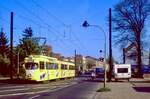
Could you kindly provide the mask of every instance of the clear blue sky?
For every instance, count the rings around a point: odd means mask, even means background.
[[[33,28],[34,36],[38,37],[39,36],[46,37],[47,39],[47,44],[52,45],[54,52],[60,53],[65,56],[73,56],[74,54],[74,50],[76,49],[78,54],[82,54],[83,56],[87,56],[87,55],[99,58],[99,51],[100,49],[104,50],[104,37],[103,32],[102,32],[97,28],[92,27],[88,28],[84,28],[83,29],[82,24],[84,20],[88,20],[90,24],[98,25],[101,26],[108,34],[108,14],[109,8],[113,8],[114,6],[119,0],[0,0],[0,27],[3,27],[5,32],[7,33],[7,37],[9,38],[10,29],[9,31],[10,12],[13,11],[14,13],[14,44],[18,44],[19,38],[21,38],[22,32],[25,28],[30,26]],[[113,54],[116,59],[120,58],[122,51],[118,52],[117,47],[113,45]],[[107,53],[108,51],[108,41],[107,43]],[[107,33],[107,35],[107,42],[109,38]]]

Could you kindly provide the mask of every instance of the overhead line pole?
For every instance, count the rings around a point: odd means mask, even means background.
[[[112,68],[113,70],[112,61],[112,21],[111,12],[111,8],[109,8],[109,67],[108,80],[111,81],[112,75]]]
[[[10,25],[10,79],[13,79],[12,68],[13,70],[13,12],[11,12]]]

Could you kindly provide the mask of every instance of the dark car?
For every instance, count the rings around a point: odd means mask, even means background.
[[[102,68],[95,68],[96,76],[99,77],[103,77],[104,75],[104,69]]]
[[[141,72],[143,75],[146,74],[150,74],[150,66],[148,65],[142,65]],[[132,65],[132,69],[131,67],[132,72],[132,76],[135,77],[136,77],[137,71],[138,66],[136,65]]]

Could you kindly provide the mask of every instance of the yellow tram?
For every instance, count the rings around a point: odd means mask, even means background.
[[[50,57],[42,55],[31,55],[27,57],[26,57],[24,61],[24,65],[23,66],[25,70],[25,79],[29,80],[40,81],[50,80],[62,78],[67,78],[74,77],[75,75],[75,67],[74,63],[70,62],[63,61],[57,60],[57,58]]]

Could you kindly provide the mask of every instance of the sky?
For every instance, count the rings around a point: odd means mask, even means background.
[[[23,30],[27,27],[32,27],[34,36],[39,37],[46,37],[47,41],[47,44],[52,46],[53,47],[53,51],[57,53],[60,53],[65,56],[73,56],[76,49],[78,55],[79,54],[80,54],[84,56],[90,56],[98,58],[104,53],[100,53],[99,50],[104,50],[104,32],[102,32],[99,28],[93,27],[87,27],[89,28],[82,27],[82,23],[86,20],[92,25],[97,25],[102,28],[105,31],[106,35],[107,43],[106,41],[107,49],[107,56],[108,54],[108,42],[109,38],[108,33],[109,30],[108,23],[109,8],[113,8],[118,2],[120,0],[0,0],[0,28],[3,28],[6,33],[6,35],[9,39],[10,35],[10,12],[13,11],[14,13],[14,45],[18,45],[19,39],[23,37],[22,36]],[[119,51],[117,46],[113,46],[113,55],[116,59],[117,60],[121,58],[122,52],[121,50]],[[41,45],[43,41],[41,39]]]

